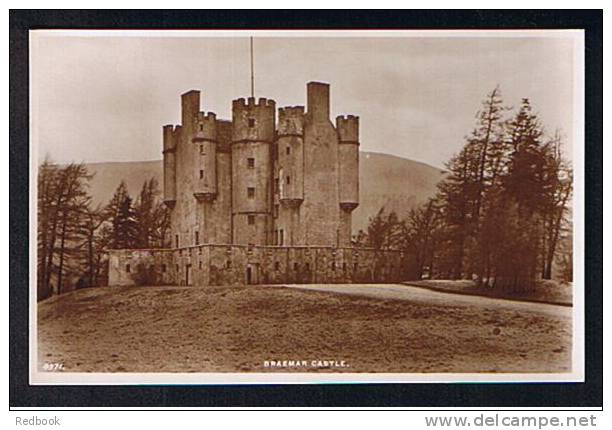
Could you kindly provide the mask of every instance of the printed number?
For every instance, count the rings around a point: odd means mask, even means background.
[[[43,370],[48,371],[60,371],[64,370],[64,366],[63,363],[49,363],[45,362],[43,365]]]

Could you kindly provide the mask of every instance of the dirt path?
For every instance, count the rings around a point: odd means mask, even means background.
[[[563,306],[541,303],[525,302],[503,299],[436,291],[420,287],[405,285],[383,284],[288,284],[283,287],[304,290],[338,293],[383,299],[405,300],[413,302],[426,303],[431,305],[454,306],[476,306],[491,309],[510,310],[554,316],[572,321],[572,308]]]

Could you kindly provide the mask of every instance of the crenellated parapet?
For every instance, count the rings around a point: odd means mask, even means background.
[[[305,106],[291,106],[287,107],[279,108],[278,113],[278,128],[277,132],[278,136],[303,136],[304,130],[304,124]]]
[[[233,142],[252,141],[260,141],[273,142],[275,133],[275,113],[276,105],[274,100],[261,98],[256,102],[252,96],[247,99],[241,98],[233,101],[232,106],[232,121],[233,125],[232,138]]]
[[[350,143],[359,145],[359,117],[353,115],[341,116],[336,117],[336,127],[340,143]]]
[[[195,143],[205,141],[217,141],[217,123],[216,114],[212,112],[199,112],[196,117],[196,123],[195,132],[191,142]]]

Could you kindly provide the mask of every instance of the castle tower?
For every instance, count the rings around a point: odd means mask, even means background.
[[[300,208],[300,223],[304,229],[302,242],[309,245],[330,246],[338,246],[340,241],[338,177],[338,134],[329,117],[330,109],[330,88],[329,84],[318,82],[308,82],[307,87],[307,112],[305,116],[304,131],[304,163],[306,170],[304,174],[304,202]]]
[[[339,140],[339,185],[340,227],[340,246],[350,246],[351,242],[351,213],[359,204],[359,117],[349,115],[336,117],[336,128]]]
[[[210,112],[205,115],[201,111],[197,116],[197,129],[192,140],[195,150],[196,165],[194,171],[194,197],[200,202],[210,202],[215,199],[217,192],[216,158],[217,148],[217,126],[216,115]]]
[[[164,202],[170,209],[174,208],[176,201],[176,159],[175,155],[176,151],[176,143],[174,127],[173,125],[165,125],[163,128],[163,152],[164,198]]]
[[[299,207],[304,200],[304,127],[305,115],[303,106],[280,108],[277,134],[276,153],[275,186],[275,206],[273,212],[275,217],[275,225],[273,243],[279,245],[292,245],[303,244],[302,232]]]
[[[232,143],[231,147],[232,165],[232,221],[233,243],[240,244],[246,244],[265,245],[270,243],[270,239],[272,204],[272,184],[273,170],[272,149],[275,133],[275,101],[262,98],[256,103],[254,98],[250,97],[247,102],[243,99],[234,100],[232,106]]]

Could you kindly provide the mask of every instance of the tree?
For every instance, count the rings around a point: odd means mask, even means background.
[[[63,292],[65,280],[75,275],[79,268],[75,257],[79,251],[79,244],[84,234],[82,227],[83,220],[90,200],[87,190],[87,186],[91,176],[83,164],[72,164],[62,167],[53,164],[48,159],[40,166],[38,178],[38,257],[39,299],[43,299],[54,293],[59,293]],[[51,281],[55,274],[55,284]]]
[[[406,247],[413,259],[413,266],[409,275],[415,279],[420,279],[423,277],[425,268],[427,267],[430,278],[433,273],[442,217],[439,206],[439,203],[434,197],[425,204],[418,208],[412,209],[409,213],[406,223]]]
[[[404,225],[399,219],[396,213],[393,211],[385,215],[385,209],[383,206],[372,219],[370,218],[366,233],[367,239],[367,246],[377,249],[400,249],[403,236]]]
[[[160,193],[157,181],[154,177],[144,183],[134,208],[134,213],[137,225],[137,235],[135,243],[135,247],[140,248],[156,248],[163,247],[169,224],[169,212],[159,197]]]
[[[544,149],[546,184],[544,200],[542,207],[543,225],[542,250],[542,279],[551,279],[554,259],[561,236],[563,224],[566,219],[569,204],[571,200],[573,183],[573,174],[569,162],[563,158],[561,150],[561,136],[558,131]]]
[[[132,200],[127,191],[127,186],[123,180],[119,185],[105,210],[105,215],[110,224],[110,228],[106,231],[109,235],[106,241],[109,249],[123,249],[134,248],[137,244],[138,229],[135,212],[132,206]]]

